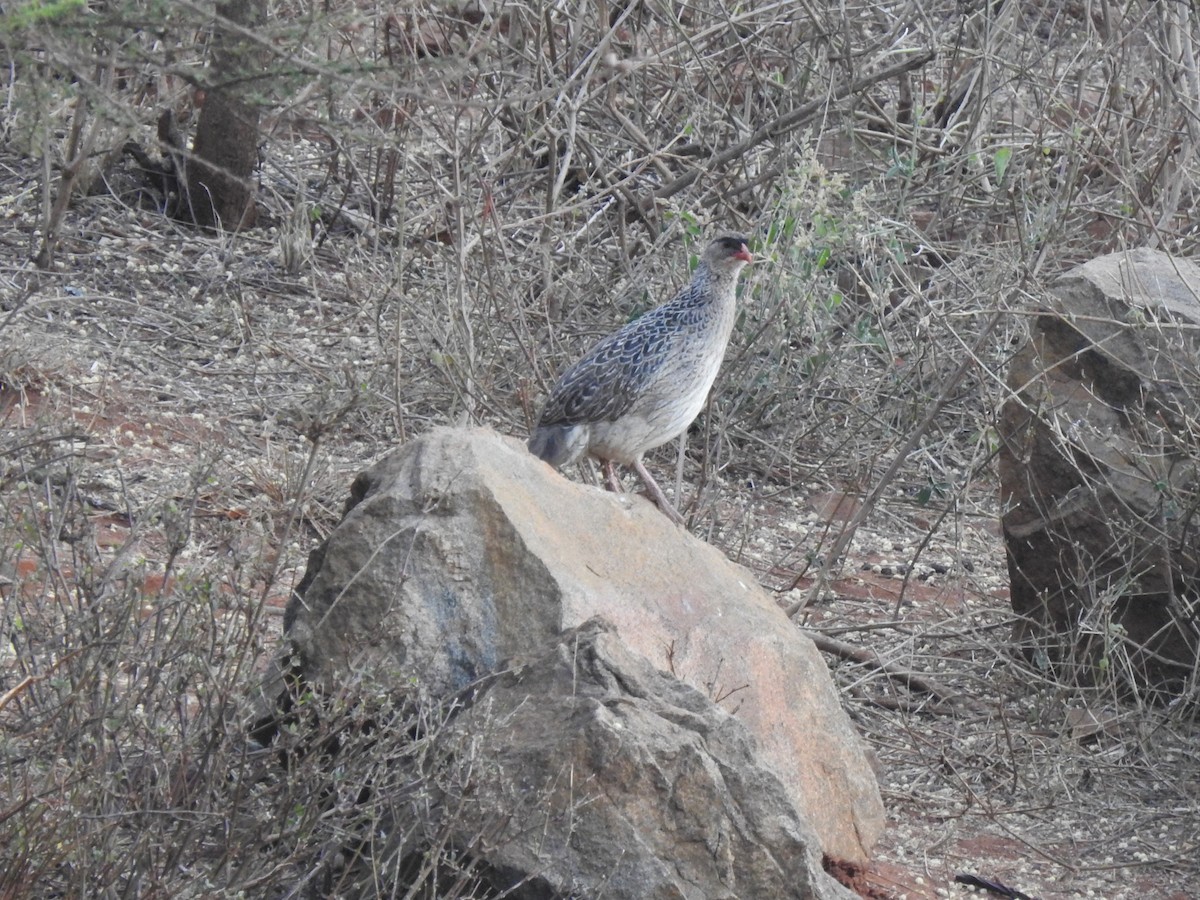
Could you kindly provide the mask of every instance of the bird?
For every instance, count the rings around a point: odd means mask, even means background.
[[[631,466],[642,480],[652,501],[678,526],[684,522],[645,467],[642,458],[646,452],[679,436],[698,415],[717,376],[735,322],[737,281],[744,266],[753,261],[747,238],[739,234],[722,234],[706,247],[690,282],[671,299],[602,339],[558,378],[551,391],[527,444],[531,453],[557,469],[589,455],[601,461],[609,489],[619,492],[621,487],[615,471],[615,463]]]

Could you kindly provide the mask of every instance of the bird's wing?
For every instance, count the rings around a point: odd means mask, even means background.
[[[671,343],[671,329],[661,321],[660,307],[632,322],[603,340],[564,373],[556,384],[542,412],[539,425],[568,425],[615,420],[630,410],[654,374],[668,357]]]

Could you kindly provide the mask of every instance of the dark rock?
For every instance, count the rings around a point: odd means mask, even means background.
[[[437,806],[451,821],[435,825],[455,845],[477,844],[476,835],[487,834],[483,868],[493,888],[504,890],[521,883],[510,896],[519,900],[548,896],[604,897],[608,900],[727,900],[758,898],[852,898],[822,870],[819,843],[775,776],[759,764],[754,743],[743,724],[699,692],[655,668],[623,644],[612,625],[595,618],[561,637],[546,656],[488,681],[450,727],[449,743],[473,742],[472,777],[462,779],[469,804],[454,796]]]
[[[1027,345],[1013,358],[1007,382],[1013,394],[1002,410],[1000,468],[1012,607],[1021,617],[1015,639],[1039,661],[1073,669],[1071,675],[1087,682],[1115,674],[1136,688],[1177,690],[1196,668],[1200,645],[1196,601],[1200,584],[1200,533],[1194,520],[1197,504],[1196,460],[1200,458],[1200,419],[1197,329],[1200,324],[1200,266],[1153,251],[1141,250],[1098,258],[1067,273],[1057,283]]]

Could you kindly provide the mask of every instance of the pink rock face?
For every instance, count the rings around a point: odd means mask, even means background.
[[[459,430],[444,428],[399,449],[357,479],[353,507],[318,554],[285,620],[308,677],[318,682],[354,665],[391,666],[399,677],[422,679],[434,692],[459,689],[489,671],[539,652],[557,635],[598,615],[614,624],[622,641],[660,670],[670,672],[737,716],[754,735],[763,765],[779,778],[793,803],[808,819],[827,855],[864,862],[884,826],[883,806],[865,749],[844,711],[819,652],[792,624],[748,571],[729,562],[721,552],[677,528],[642,496],[614,494],[568,481],[512,440],[483,429]]]

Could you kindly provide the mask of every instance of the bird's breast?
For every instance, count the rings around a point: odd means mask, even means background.
[[[724,335],[710,332],[699,336],[677,335],[663,361],[639,387],[630,408],[614,421],[592,423],[588,451],[599,457],[629,463],[647,451],[673,439],[688,427],[702,409],[721,365],[728,336],[726,330]]]

